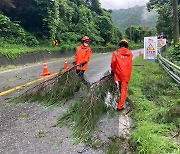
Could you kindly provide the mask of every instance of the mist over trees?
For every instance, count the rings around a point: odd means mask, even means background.
[[[157,0],[150,0],[147,6],[137,6],[129,9],[111,10],[106,10],[100,7],[99,0],[30,0],[26,1],[22,0],[0,0],[0,38],[1,42],[7,42],[13,44],[21,44],[29,46],[33,46],[52,43],[52,40],[57,39],[61,45],[64,44],[77,44],[83,35],[88,35],[91,39],[91,44],[96,45],[117,44],[119,40],[123,37],[123,31],[127,38],[136,42],[140,41],[141,43],[143,37],[147,35],[152,35],[156,34],[155,28],[157,28],[157,33],[166,35],[171,39],[173,35],[172,7],[171,0],[167,0],[162,2]],[[147,13],[147,8],[151,12]]]
[[[136,42],[134,43],[143,42],[145,36],[153,36],[157,35],[156,28],[155,29],[157,18],[157,13],[154,11],[151,13],[148,12],[146,6],[135,6],[135,7],[127,9],[112,10],[112,17],[114,25],[120,28],[120,30],[124,32],[126,37],[130,40]]]
[[[129,27],[132,25],[137,26],[145,26],[151,28],[155,28],[157,19],[157,13],[155,11],[149,12],[147,10],[146,6],[136,6],[128,9],[124,9],[114,10],[112,12],[112,18],[115,25],[120,28],[120,30],[124,31]]]

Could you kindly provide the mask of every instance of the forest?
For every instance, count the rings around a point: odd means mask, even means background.
[[[123,112],[115,111],[114,108],[109,108],[111,104],[105,105],[104,101],[110,92],[113,92],[112,101],[118,98],[115,93],[119,88],[114,82],[112,75],[105,73],[103,77],[89,86],[83,84],[82,80],[78,76],[76,77],[75,66],[66,71],[61,74],[60,66],[63,66],[63,57],[57,58],[58,60],[51,59],[48,64],[52,76],[46,76],[49,78],[39,78],[39,74],[42,69],[42,61],[37,63],[26,64],[22,66],[9,66],[5,67],[0,66],[2,85],[0,91],[1,96],[7,94],[5,98],[4,102],[0,103],[2,122],[0,129],[3,143],[0,147],[7,153],[16,153],[20,152],[33,153],[51,153],[61,153],[64,149],[76,151],[71,146],[78,147],[77,143],[81,143],[75,153],[87,153],[88,150],[102,150],[107,154],[126,153],[149,154],[169,154],[167,153],[179,154],[180,150],[179,142],[180,126],[180,112],[179,103],[180,89],[179,85],[174,82],[160,66],[157,60],[144,60],[140,54],[142,49],[145,36],[155,36],[162,34],[166,36],[169,41],[170,46],[162,54],[167,51],[168,60],[173,61],[180,62],[180,43],[176,45],[173,44],[173,21],[172,0],[149,0],[146,6],[147,11],[157,11],[156,24],[153,26],[143,24],[144,22],[141,18],[142,11],[141,7],[136,7],[131,9],[131,16],[128,16],[127,10],[123,10],[123,15],[114,16],[116,10],[107,10],[102,8],[98,0],[0,0],[0,58],[5,55],[8,60],[13,61],[23,53],[32,52],[41,52],[51,54],[52,50],[60,53],[62,51],[75,51],[75,47],[79,44],[82,36],[87,35],[90,37],[90,43],[93,53],[95,48],[108,49],[112,50],[122,38],[128,40],[130,49],[138,49],[136,52],[138,57],[133,59],[133,66],[131,80],[128,85],[128,89],[127,107]],[[109,64],[104,56],[111,56],[111,54],[94,54],[91,63],[91,71],[87,72],[87,78],[92,78],[93,73],[98,80],[98,76],[104,69]],[[114,20],[122,20],[121,23],[129,22],[129,25],[121,26]],[[17,97],[12,103],[9,95],[17,95],[26,97]],[[47,68],[46,57],[41,56],[44,60],[43,71]],[[58,47],[53,44],[54,40],[58,40]],[[76,140],[72,145],[66,141]],[[27,54],[28,59],[36,57]],[[57,66],[57,71],[51,70]],[[133,119],[128,121],[128,115]],[[120,130],[120,125],[126,126]],[[107,136],[106,133],[103,128],[107,128]],[[123,134],[126,130],[127,126],[127,134]],[[118,128],[118,136],[115,129]],[[70,61],[74,58],[68,57]],[[25,88],[29,89],[24,93]],[[20,95],[22,91],[25,95]],[[124,123],[121,119],[126,119]],[[96,127],[98,123],[101,127]],[[110,133],[115,131],[115,135]],[[135,23],[129,21],[135,20]],[[108,118],[105,120],[100,118]]]
[[[27,1],[21,0],[0,0],[0,38],[2,43],[4,41],[13,44],[21,44],[29,46],[36,46],[40,44],[51,44],[54,39],[57,39],[61,45],[64,44],[73,44],[78,42],[83,35],[88,35],[91,39],[91,43],[97,45],[102,45],[106,44],[110,42],[113,44],[117,43],[122,37],[122,34],[118,28],[114,26],[112,20],[110,12],[106,10],[101,8],[98,0],[35,0],[31,0]]]
[[[162,2],[157,0],[150,0],[146,7],[146,8],[137,6],[131,9],[131,16],[127,16],[128,10],[121,10],[123,15],[117,16],[118,10],[108,10],[101,8],[101,5],[98,0],[30,0],[26,1],[22,0],[0,0],[0,53],[5,55],[9,54],[11,58],[11,53],[20,52],[19,46],[24,49],[22,52],[30,51],[32,47],[43,47],[45,46],[52,47],[54,39],[58,40],[58,45],[64,49],[74,49],[84,35],[88,35],[90,37],[92,46],[103,47],[117,45],[120,39],[125,38],[129,40],[133,44],[142,43],[145,36],[153,36],[164,33],[171,41],[173,37],[172,3],[171,0],[166,0]],[[156,22],[144,24],[145,22],[142,18],[141,14],[144,9],[151,11],[156,11],[157,13],[156,19],[157,19],[155,28],[149,28]],[[126,23],[131,19],[132,23],[123,27],[118,25],[118,21],[122,20],[124,25]],[[136,25],[137,22],[142,24]],[[148,20],[152,20],[150,16]],[[136,23],[132,22],[136,20]]]
[[[151,28],[155,28],[156,26],[157,16],[157,12],[154,10],[149,12],[147,9],[146,5],[142,6],[138,6],[137,4],[137,6],[125,9],[113,10],[112,13],[112,18],[115,25],[120,28],[123,32],[129,27],[132,25],[137,26],[145,26]]]

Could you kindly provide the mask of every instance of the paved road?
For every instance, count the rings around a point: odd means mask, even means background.
[[[74,145],[73,140],[70,134],[70,130],[66,127],[58,128],[54,126],[58,117],[64,113],[67,108],[67,106],[58,107],[49,109],[46,109],[42,106],[36,103],[26,104],[28,103],[12,104],[5,104],[3,100],[8,97],[17,93],[17,91],[0,97],[0,136],[0,153],[7,154],[61,154],[75,154],[87,148],[82,144]],[[5,71],[0,73],[1,83],[0,81],[1,92],[30,81],[38,79],[43,67],[43,63],[39,64],[35,64],[31,66],[25,67],[18,69]],[[107,53],[105,54],[94,54],[91,58],[90,63],[86,72],[89,81],[93,82],[97,80],[102,77],[105,72],[110,69],[110,65],[111,53]],[[94,133],[106,140],[108,139],[108,136],[119,135],[119,118],[110,119],[105,116],[100,121],[97,130],[101,131]],[[59,60],[51,62],[47,64],[49,71],[56,72],[63,67],[63,59],[59,59]],[[87,149],[83,154],[99,154],[103,153],[102,150],[95,151],[91,149]],[[138,57],[140,50],[133,51],[134,55]],[[39,133],[43,133],[44,137],[41,138],[36,136]],[[72,63],[72,58],[68,58],[69,63]]]
[[[1,72],[0,73],[0,92],[1,92],[26,83],[31,81],[36,80],[40,78],[39,75],[42,72],[43,68],[43,62],[36,64],[34,64],[30,66],[21,67],[17,69],[9,70]],[[110,69],[110,65],[111,53],[106,53],[104,54],[95,54],[91,56],[90,63],[86,72],[87,77],[90,82],[94,82],[103,75],[103,73]],[[64,62],[62,57],[61,59],[50,62],[47,62],[48,70],[53,73],[58,72],[62,67],[63,69]],[[134,57],[139,55],[139,51],[142,51],[142,49],[138,50],[135,50],[133,51],[134,55]],[[70,66],[74,57],[69,57],[71,58],[67,58]]]

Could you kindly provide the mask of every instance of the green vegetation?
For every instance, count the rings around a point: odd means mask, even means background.
[[[173,81],[163,70],[155,61],[151,61],[143,60],[142,57],[134,59],[133,64],[142,64],[145,66],[143,68],[139,67],[133,67],[133,71],[131,79],[129,86],[129,98],[131,101],[131,105],[132,109],[131,116],[133,118],[133,122],[132,129],[130,134],[130,138],[119,137],[113,136],[110,139],[110,143],[106,149],[107,154],[125,153],[127,152],[132,153],[147,154],[151,153],[153,154],[160,153],[164,154],[171,153],[175,154],[180,152],[179,143],[178,143],[180,123],[180,107],[179,109],[180,101],[179,97],[180,95],[180,86]]]
[[[158,65],[156,62],[146,61],[139,58],[134,61],[135,64],[142,64],[146,65],[142,68],[136,67],[133,68],[133,72],[131,80],[129,87],[130,87],[129,96],[133,103],[132,116],[134,120],[134,124],[135,130],[131,134],[131,140],[136,143],[136,153],[178,153],[180,150],[179,146],[175,138],[173,138],[174,135],[178,130],[180,122],[180,110],[179,106],[180,102],[179,95],[180,97],[179,85],[174,82]]]
[[[8,70],[11,69],[15,69],[17,67],[14,65],[8,65],[4,67],[0,66],[0,71]]]
[[[55,47],[53,46],[44,46],[30,47],[22,45],[6,44],[6,43],[1,46],[0,47],[0,54],[4,55],[8,58],[13,60],[21,56],[26,53],[31,52],[37,52],[41,51],[50,53],[55,52],[59,52],[64,51],[69,52],[67,51],[71,50],[75,51],[76,46],[77,48],[78,42],[77,44],[67,45],[69,44],[65,45],[65,44],[61,46],[60,45]],[[96,49],[98,49],[98,52],[105,52],[109,50],[110,49],[114,49],[118,48],[117,44],[115,45],[114,45],[111,44],[104,47],[99,45],[93,46],[92,51],[93,52],[97,52]],[[129,42],[130,49],[136,49],[141,48],[143,47],[143,43],[137,42],[139,43],[135,43],[132,41],[133,42]],[[15,66],[10,66],[6,68],[8,69],[12,67],[15,68]],[[4,68],[0,68],[0,70],[4,70]]]
[[[107,92],[111,92],[113,96],[117,96],[118,95],[118,91],[111,75],[107,75],[107,76],[98,81],[98,82],[91,85],[91,89],[83,89],[83,91],[80,98],[72,104],[64,115],[60,117],[57,123],[57,125],[61,125],[60,126],[64,124],[73,123],[71,129],[72,129],[72,133],[78,143],[80,142],[84,142],[87,144],[91,144],[95,141],[94,140],[92,136],[92,133],[100,117],[108,111],[112,110],[112,107],[111,109],[107,107],[108,106],[104,103],[105,97],[106,99]]]
[[[47,52],[60,51],[62,47],[58,47],[46,46],[32,47],[21,45],[10,44],[4,43],[4,44],[0,46],[0,53],[1,55],[5,55],[8,58],[13,60],[14,59],[15,59],[23,54],[30,52],[35,52],[42,51]]]
[[[82,36],[87,35],[91,38],[91,46],[94,48],[114,48],[118,43],[120,39],[122,39],[124,34],[118,28],[114,26],[111,15],[111,11],[106,10],[101,8],[98,0],[90,0],[86,1],[82,0],[53,0],[49,1],[37,0],[32,0],[24,2],[17,0],[1,0],[0,13],[0,55],[4,55],[9,58],[13,60],[25,53],[30,52],[36,52],[41,51],[48,52],[52,52],[56,51],[59,52],[67,50],[74,50],[79,43]],[[138,41],[131,39],[132,44],[130,49],[140,47],[132,42],[139,43],[140,38],[138,38]],[[58,40],[58,46],[54,46],[53,40]],[[145,33],[141,33],[141,37],[143,37]],[[136,35],[135,30],[133,35]],[[129,39],[130,37],[126,34]]]
[[[109,144],[105,149],[105,153],[108,154],[120,154],[133,153],[131,149],[129,149],[128,145],[128,141],[125,137],[121,137],[113,136],[108,139],[110,140]]]
[[[129,9],[125,9],[113,10],[112,15],[113,20],[114,24],[120,28],[124,33],[125,31],[125,36],[130,40],[136,42],[134,43],[142,42],[144,41],[144,37],[149,36],[157,36],[155,26],[157,18],[157,13],[153,12],[147,12],[145,6],[136,6],[134,7]]]
[[[126,29],[132,25],[140,27],[144,26],[147,27],[154,28],[156,25],[157,17],[157,13],[155,11],[149,12],[146,10],[146,6],[136,6],[128,9],[124,9],[114,10],[112,12],[112,17],[114,24],[118,27],[119,27],[124,33]]]
[[[45,137],[48,133],[47,131],[38,131],[35,135],[36,138],[41,138]]]
[[[155,28],[151,29],[147,27],[137,26],[132,26],[128,27],[125,31],[125,35],[126,33],[127,38],[135,42],[136,43],[140,42],[144,42],[144,37],[149,36],[156,36],[156,30]]]
[[[27,114],[21,114],[20,117],[20,119],[26,119],[30,116]]]
[[[81,80],[76,74],[75,69],[72,68],[65,72],[63,71],[54,77],[46,80],[38,84],[34,87],[30,88],[30,89],[20,96],[16,98],[14,98],[8,101],[8,102],[12,103],[27,102],[37,102],[37,101],[46,107],[56,106],[61,105],[74,96],[75,92],[78,89],[83,86],[83,84]]]
[[[37,52],[38,48],[30,48],[33,47],[39,47],[43,46],[47,47],[52,46],[53,40],[57,39],[62,50],[71,49],[75,47],[79,43],[82,36],[87,35],[91,38],[91,45],[99,46],[103,46],[107,44],[117,44],[120,39],[122,38],[122,34],[119,29],[114,26],[112,20],[110,12],[101,8],[98,0],[90,0],[86,1],[82,0],[54,0],[50,1],[38,0],[32,0],[23,2],[18,0],[1,0],[0,13],[0,53],[12,58],[22,53],[27,52],[34,50]],[[18,43],[18,46],[14,45]]]
[[[62,74],[60,74],[54,78],[40,84],[33,89],[32,89],[24,95],[27,101],[36,101],[48,107],[50,106],[61,105],[73,97],[76,91],[81,90],[76,94],[80,97],[72,103],[64,114],[60,116],[57,122],[57,126],[67,125],[71,128],[73,137],[74,136],[76,143],[83,142],[93,148],[102,148],[109,154],[116,152],[121,153],[127,152],[126,150],[137,153],[177,153],[180,151],[177,139],[180,125],[180,110],[179,106],[180,102],[179,95],[180,97],[179,85],[174,82],[162,69],[155,61],[151,61],[143,60],[142,57],[134,59],[133,64],[143,64],[143,67],[133,67],[133,71],[131,81],[129,85],[129,94],[128,103],[130,99],[130,106],[132,109],[131,116],[133,120],[132,130],[130,134],[130,138],[112,136],[108,145],[104,143],[104,142],[93,137],[93,132],[100,117],[108,112],[112,115],[115,114],[114,109],[108,107],[104,102],[107,92],[111,92],[112,96],[117,96],[118,92],[111,75],[107,75],[99,81],[92,85],[90,90],[89,86],[81,85],[81,81],[77,78],[75,74],[72,70]],[[37,138],[46,136],[46,132],[40,132],[36,134]],[[68,83],[73,79],[74,82]],[[17,98],[19,103],[19,98]]]
[[[173,17],[172,4],[172,0],[165,0],[161,1],[157,0],[150,0],[147,5],[147,7],[149,11],[156,10],[156,11],[158,14],[157,24],[156,26],[158,34],[164,33],[162,34],[166,35],[170,41],[173,37]],[[180,10],[179,12],[179,18],[180,16]],[[179,6],[180,4],[180,3],[178,4]]]
[[[162,56],[166,58],[166,55],[170,61],[175,62],[176,61],[179,66],[180,64],[180,43],[178,43],[178,44],[174,46],[172,45],[167,47],[167,49],[161,53]]]
[[[54,140],[52,144],[53,147],[59,147],[63,142],[63,140]]]

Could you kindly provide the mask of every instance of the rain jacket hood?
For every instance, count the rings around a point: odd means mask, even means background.
[[[119,81],[123,82],[121,81],[129,82],[131,74],[132,68],[132,54],[130,50],[126,48],[122,47],[114,51],[112,56],[111,63],[111,69],[113,73],[114,71],[114,79],[115,81]]]

